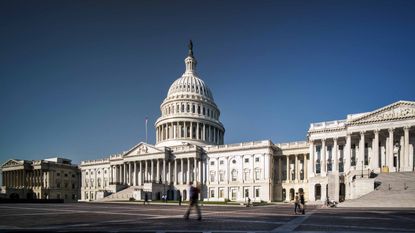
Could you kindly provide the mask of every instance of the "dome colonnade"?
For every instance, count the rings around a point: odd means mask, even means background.
[[[190,143],[198,145],[222,145],[224,142],[224,134],[225,130],[221,122],[219,121],[220,111],[214,101],[213,96],[211,91],[204,81],[199,78],[196,72],[196,66],[197,62],[193,55],[192,45],[189,45],[189,53],[185,61],[186,69],[184,74],[172,84],[165,99],[160,107],[161,111],[161,117],[155,122],[156,132],[156,146],[166,146],[179,145],[183,143]]]

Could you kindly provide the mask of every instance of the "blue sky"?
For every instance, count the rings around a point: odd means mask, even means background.
[[[399,100],[415,100],[414,84],[415,24],[415,1],[182,1],[0,1],[0,110],[0,162],[10,158],[27,159],[39,159],[56,156],[68,157],[78,164],[81,160],[96,159],[127,150],[140,141],[145,141],[144,118],[149,116],[149,143],[155,143],[154,123],[160,114],[159,106],[165,97],[169,87],[183,72],[188,40],[192,38],[199,76],[208,84],[221,111],[221,120],[226,128],[225,143],[270,139],[273,143],[304,140],[310,123],[345,118],[347,114],[370,111]]]

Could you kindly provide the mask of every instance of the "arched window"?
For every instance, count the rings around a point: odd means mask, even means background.
[[[282,200],[283,202],[286,198],[286,189],[282,189]]]
[[[232,179],[232,181],[236,181],[237,179],[237,170],[235,169],[233,169],[231,173]]]
[[[320,184],[316,184],[315,187],[315,200],[321,200],[321,186]]]
[[[292,187],[290,190],[290,200],[294,200],[294,195],[295,191]]]

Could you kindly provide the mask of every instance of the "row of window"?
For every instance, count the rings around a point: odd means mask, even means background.
[[[229,190],[228,196],[230,200],[237,200],[239,195],[243,198],[260,198],[261,188],[259,187],[253,187],[253,197],[250,193],[251,187],[243,187],[243,192],[239,194],[239,189],[235,187],[230,187]],[[210,188],[209,191],[209,197],[212,198],[226,198],[225,193],[226,188],[222,187],[218,187],[220,188]]]
[[[244,161],[245,163],[249,163],[250,159],[249,158],[245,158]],[[224,164],[224,160],[219,160],[219,164],[222,165]],[[260,160],[259,156],[258,158],[257,156],[255,159],[255,162],[259,162]],[[215,161],[211,161],[210,164],[212,166],[216,165],[215,164]],[[232,162],[232,164],[236,164],[237,161],[234,159],[230,162]]]
[[[204,106],[203,105],[186,103],[187,104],[181,103],[183,104],[173,104],[166,106],[163,107],[163,115],[168,115],[176,113],[190,113],[197,114],[209,117],[216,119],[219,119],[219,112]]]
[[[243,174],[243,180],[246,181],[251,180],[250,171],[251,173],[250,169],[244,169]],[[255,168],[254,173],[254,179],[256,180],[260,180],[261,178],[261,169],[259,168]],[[233,169],[230,174],[231,174],[231,181],[237,181],[238,177],[238,171],[235,169]],[[224,171],[219,171],[219,182],[225,182],[225,178],[226,172]],[[211,171],[210,174],[210,182],[215,182],[216,178],[216,171]]]

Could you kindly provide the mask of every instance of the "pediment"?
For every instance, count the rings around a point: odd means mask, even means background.
[[[2,165],[1,167],[8,167],[12,166],[21,165],[23,164],[22,161],[13,159],[11,159],[9,160]]]
[[[371,112],[364,114],[361,116],[348,122],[350,124],[361,124],[373,122],[386,121],[406,119],[411,118],[415,118],[415,102],[405,101],[400,101]]]
[[[164,152],[163,151],[157,148],[152,145],[142,142],[141,142],[135,146],[128,151],[125,155],[125,156],[142,155],[156,153]]]

